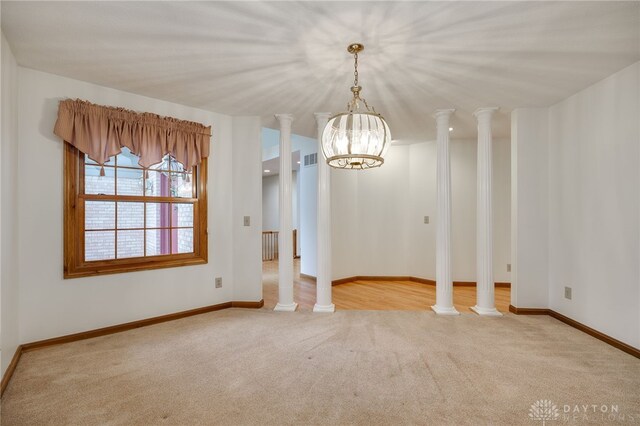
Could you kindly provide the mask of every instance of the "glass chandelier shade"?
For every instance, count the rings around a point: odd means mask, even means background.
[[[384,157],[390,143],[390,133],[388,125],[380,115],[367,112],[345,112],[331,118],[323,131],[322,140],[323,153],[329,165],[336,168],[365,169],[381,166],[384,162]]]
[[[349,52],[353,54],[355,62],[354,85],[351,89],[353,96],[347,106],[347,111],[336,115],[330,118],[322,133],[322,151],[327,162],[331,167],[347,169],[366,169],[381,166],[384,162],[384,157],[390,144],[391,138],[389,127],[383,117],[379,114],[360,97],[361,88],[358,84],[358,53],[365,48],[360,44],[351,44],[348,48]]]

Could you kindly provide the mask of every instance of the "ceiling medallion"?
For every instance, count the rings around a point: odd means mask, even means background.
[[[384,156],[390,144],[391,137],[389,128],[383,117],[367,104],[366,100],[360,97],[361,88],[358,84],[358,53],[365,49],[361,43],[353,43],[348,46],[347,51],[354,55],[354,84],[351,88],[353,97],[347,105],[347,111],[333,116],[329,120],[322,133],[322,151],[330,167],[346,169],[366,169],[381,166],[384,162]]]

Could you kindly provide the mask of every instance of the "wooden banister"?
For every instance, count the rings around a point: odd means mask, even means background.
[[[262,261],[270,261],[277,260],[279,256],[278,240],[279,238],[279,231],[262,231]],[[297,229],[294,229],[292,234],[293,242],[293,257],[297,259]]]

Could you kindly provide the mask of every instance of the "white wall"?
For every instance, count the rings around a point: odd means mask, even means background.
[[[512,134],[511,145],[512,190],[511,195],[512,211],[511,229],[512,271],[511,304],[516,307],[539,308],[548,308],[548,162],[548,108],[525,108],[513,110],[511,129]]]
[[[511,255],[511,141],[504,139],[494,140],[493,151],[493,163],[494,161],[492,188],[493,192],[492,213],[493,211],[493,256],[494,280],[497,282],[511,282],[512,276],[512,272],[508,271],[507,264],[512,264]],[[473,274],[475,282],[475,268]],[[475,253],[474,255],[474,266],[475,264]]]
[[[409,145],[392,145],[382,167],[366,171],[332,170],[332,199],[333,279],[357,275],[408,275],[435,280],[436,166],[436,142],[426,142]],[[457,281],[475,281],[476,195],[476,140],[451,140],[452,206],[452,278]],[[497,282],[511,282],[506,266],[510,261],[510,140],[494,140],[493,161],[494,261],[494,277]],[[424,216],[430,216],[430,224],[424,224]]]
[[[0,135],[1,139],[0,150],[0,227],[1,242],[0,249],[0,292],[1,296],[0,341],[1,375],[3,375],[14,354],[19,342],[19,309],[18,262],[17,258],[18,244],[17,224],[18,220],[18,192],[16,186],[18,170],[18,119],[17,108],[18,70],[15,58],[3,34],[1,38],[1,104]]]
[[[640,347],[640,273],[639,269],[640,247],[640,195],[638,189],[640,181],[640,107],[640,61],[549,108],[549,304],[550,308],[635,347]],[[564,286],[572,287],[572,301],[564,298]]]
[[[452,244],[452,276],[455,281],[475,281],[476,247],[476,192],[477,140],[465,140],[451,139],[450,144],[451,166],[452,208],[451,232]],[[437,220],[436,211],[436,142],[423,143],[411,145],[411,192],[412,204],[411,231],[413,252],[410,275],[426,278],[435,279],[435,224]],[[493,143],[493,200],[494,278],[496,282],[510,282],[510,274],[507,270],[507,265],[510,261],[510,204],[510,175],[510,140],[496,139]],[[424,216],[430,216],[430,224],[424,225]]]
[[[270,176],[262,176],[262,231],[277,231],[279,228],[279,175],[274,175]]]
[[[359,266],[357,261],[359,245],[358,239],[359,233],[358,220],[359,216],[358,189],[358,172],[354,170],[339,170],[331,168],[331,205],[332,259],[332,279],[338,279],[358,275]]]
[[[255,291],[254,277],[248,282],[234,269],[233,242],[241,239],[248,249],[257,244],[259,254],[260,206],[260,167],[259,122],[258,118],[240,119],[149,98],[32,70],[18,67],[19,77],[18,127],[19,141],[18,178],[11,183],[18,187],[18,258],[20,287],[19,300],[20,342],[28,342],[232,300],[234,277],[249,289],[236,293],[247,300],[260,300],[260,294]],[[57,114],[58,101],[64,98],[82,98],[98,104],[119,106],[139,111],[147,111],[213,125],[208,187],[209,264],[203,265],[66,280],[62,280],[63,248],[63,142],[52,133]],[[242,160],[247,181],[231,183],[236,176],[231,172]],[[256,221],[250,231],[240,228],[242,214],[250,214]],[[215,290],[214,277],[223,277],[223,287]],[[251,232],[258,236],[255,240],[241,234]],[[233,191],[248,200],[233,199]],[[254,247],[246,258],[255,257]]]
[[[409,202],[409,184],[411,180],[409,162],[410,146],[398,146],[389,149],[383,167],[367,170],[344,170],[339,172],[357,174],[358,182],[358,191],[350,196],[357,196],[358,212],[356,227],[358,234],[356,246],[358,250],[355,252],[357,264],[356,275],[393,276],[408,275],[408,267],[411,248],[408,241],[410,217]],[[339,221],[340,217],[331,220]],[[353,259],[352,255],[347,259]]]
[[[265,231],[277,231],[279,228],[279,175],[262,176],[262,229]],[[292,202],[293,206],[292,221],[293,229],[298,229],[299,204],[298,199],[298,172],[294,170],[292,173]]]
[[[300,268],[300,273],[312,276],[316,276],[317,270],[317,190],[318,186],[317,177],[317,165],[304,166],[304,156],[313,153],[317,152],[317,143],[315,139],[296,137],[300,142],[300,155],[301,163],[298,175],[298,198],[300,207],[299,212],[299,223],[300,253],[301,257]],[[318,158],[319,162],[323,159]]]
[[[410,215],[409,220],[411,232],[410,236],[413,253],[408,253],[410,263],[408,275],[425,278],[435,279],[436,251],[436,168],[436,143],[434,141],[416,144],[410,148],[409,167],[411,172],[410,187]],[[456,226],[452,226],[452,239],[456,241],[456,236],[461,233],[471,239],[468,245],[462,245],[461,249],[471,249],[475,254],[475,234],[467,229],[469,224],[474,226],[475,220],[468,220],[464,223],[457,219],[459,210],[458,208],[460,196],[459,191],[452,191],[452,215],[452,222],[456,222]],[[459,260],[452,247],[452,264],[458,267],[462,266]],[[459,162],[458,158],[452,155],[452,183],[455,168],[453,164]],[[424,224],[424,216],[429,216],[430,224]],[[475,176],[469,171],[469,178],[475,182]],[[449,147],[453,152],[453,140]],[[475,202],[472,206],[472,212],[475,212]],[[462,198],[467,198],[466,193]]]
[[[233,300],[240,301],[257,301],[262,299],[262,248],[261,244],[262,218],[262,192],[261,181],[262,175],[261,122],[259,117],[233,117],[233,161],[232,165],[233,177],[232,193],[233,197],[233,274],[229,283],[233,286]],[[221,220],[221,224],[225,223],[228,216],[213,217],[213,221]],[[250,216],[250,226],[244,226],[244,216]]]

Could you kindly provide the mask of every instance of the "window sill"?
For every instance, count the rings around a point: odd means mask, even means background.
[[[177,257],[183,255],[172,255],[170,260],[165,256],[159,256],[155,258],[133,259],[127,259],[117,263],[113,261],[86,262],[74,268],[69,268],[65,266],[63,275],[64,279],[87,277],[141,271],[175,267],[199,265],[208,263],[207,258],[203,256],[195,256],[189,253],[188,257]]]

